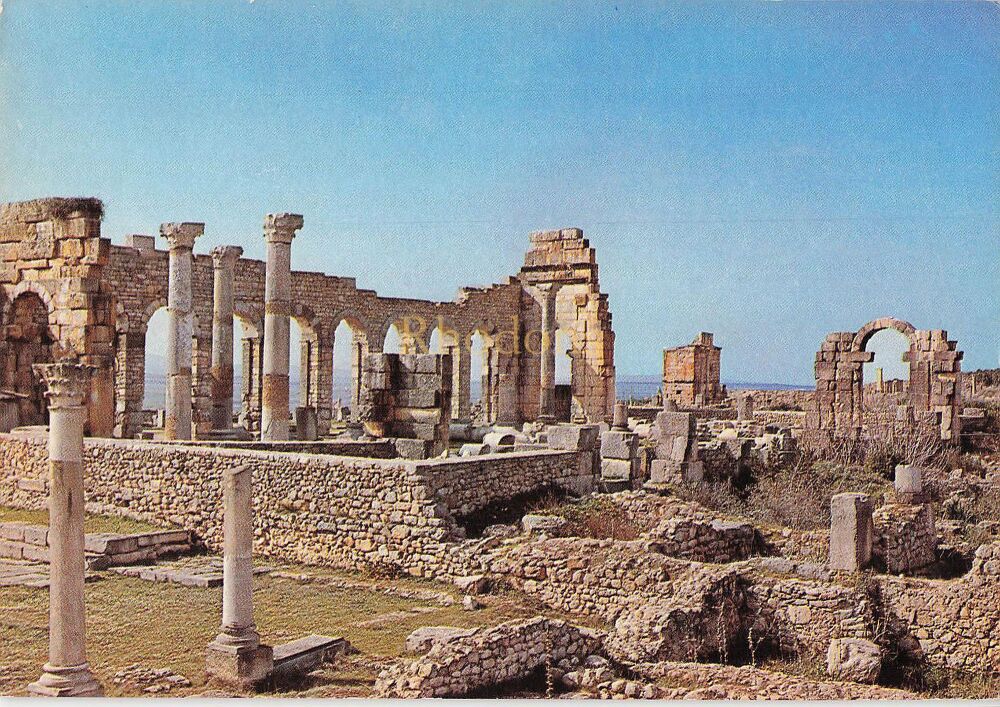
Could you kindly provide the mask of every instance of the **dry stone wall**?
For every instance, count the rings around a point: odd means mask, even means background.
[[[541,667],[568,659],[581,663],[589,655],[602,652],[601,635],[597,632],[556,619],[537,617],[526,620],[507,622],[494,627],[477,629],[472,632],[437,644],[424,656],[418,659],[395,664],[380,674],[375,686],[376,696],[399,698],[461,697],[476,691],[526,679]]]
[[[219,549],[222,537],[221,471],[246,464],[253,467],[256,517],[255,551],[289,561],[328,564],[356,569],[379,565],[396,565],[417,576],[469,575],[468,556],[455,551],[464,534],[454,521],[455,511],[472,512],[492,501],[541,484],[577,483],[581,477],[581,456],[574,452],[546,451],[508,454],[465,460],[403,461],[161,444],[130,440],[85,440],[87,508],[192,530],[211,548]],[[48,469],[45,435],[18,434],[0,436],[0,505],[30,508],[46,507]],[[594,479],[588,454],[585,467]]]

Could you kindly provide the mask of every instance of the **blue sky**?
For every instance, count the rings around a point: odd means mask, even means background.
[[[106,201],[105,235],[120,243],[125,233],[155,233],[161,221],[198,220],[208,223],[198,251],[223,243],[240,243],[251,258],[263,256],[262,217],[268,211],[298,211],[306,224],[293,246],[293,267],[351,276],[382,294],[451,299],[460,285],[496,282],[519,269],[531,229],[582,226],[597,249],[602,285],[611,298],[620,374],[657,373],[663,348],[689,342],[700,329],[716,332],[726,379],[811,383],[813,354],[828,331],[856,329],[873,318],[892,314],[923,328],[946,328],[966,352],[964,369],[998,366],[1000,318],[1000,5],[993,3],[515,3],[41,2],[6,0],[0,19],[0,200],[91,194]]]

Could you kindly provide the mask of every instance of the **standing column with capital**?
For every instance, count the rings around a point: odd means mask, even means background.
[[[249,465],[223,470],[222,477],[224,512],[223,591],[222,623],[220,632],[207,648],[206,669],[208,674],[223,681],[246,688],[266,677],[273,667],[273,648],[261,643],[253,618],[252,588],[253,580],[252,554],[253,536],[253,502],[252,469]]]
[[[264,343],[263,352],[263,399],[261,418],[261,441],[287,441],[289,437],[289,361],[291,298],[291,274],[290,247],[296,231],[303,226],[303,217],[297,214],[282,213],[265,216],[264,233],[267,245],[265,291]]]
[[[211,251],[214,267],[212,350],[211,380],[212,384],[212,427],[216,430],[228,430],[232,429],[233,405],[233,363],[234,331],[233,319],[234,303],[234,279],[235,265],[243,253],[243,248],[236,246],[218,246]]]
[[[192,298],[192,252],[195,239],[204,233],[204,223],[180,223],[165,223],[161,225],[161,234],[168,242],[169,253],[167,362],[166,408],[164,436],[167,440],[192,438],[192,349],[193,327]]]
[[[30,693],[48,697],[101,696],[103,692],[86,659],[84,585],[85,564],[83,450],[84,425],[87,418],[87,411],[84,404],[89,392],[94,368],[69,361],[63,361],[51,364],[37,364],[34,369],[47,385],[49,420],[48,448],[50,473],[48,550],[50,559],[49,576],[49,656],[39,680],[28,687]]]
[[[541,310],[540,362],[539,391],[539,407],[538,422],[555,423],[555,299],[556,287],[551,284],[537,285]]]

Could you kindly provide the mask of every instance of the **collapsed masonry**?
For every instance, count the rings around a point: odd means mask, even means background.
[[[233,337],[232,315],[243,323],[241,424],[254,434],[275,427],[278,440],[283,437],[286,409],[311,408],[319,436],[326,433],[334,415],[332,395],[334,330],[345,321],[354,334],[352,410],[359,406],[366,355],[381,352],[390,327],[397,326],[403,354],[427,353],[435,329],[453,363],[451,417],[458,422],[471,419],[471,343],[474,333],[483,336],[482,405],[487,424],[511,424],[555,418],[555,348],[558,331],[570,342],[572,416],[583,421],[610,421],[614,397],[614,342],[607,296],[599,290],[595,252],[580,229],[535,232],[520,272],[497,285],[463,288],[452,303],[385,297],[357,287],[354,279],[288,269],[288,252],[303,217],[293,214],[271,214],[264,220],[269,263],[242,258],[238,247],[217,248],[211,255],[193,252],[205,225],[189,223],[164,224],[161,230],[170,252],[157,250],[152,236],[130,235],[122,246],[101,237],[102,203],[96,199],[48,199],[0,205],[0,390],[18,394],[18,425],[44,423],[45,405],[37,379],[25,373],[31,365],[73,356],[98,367],[88,405],[88,433],[95,436],[136,437],[142,430],[147,325],[154,312],[167,306],[177,339],[168,343],[170,399],[177,401],[168,426],[186,436],[188,416],[194,438],[229,429],[224,416],[232,403],[232,369],[224,359]],[[301,383],[297,406],[287,401],[287,355],[280,352],[292,317],[301,328]],[[268,327],[275,341],[266,345]]]

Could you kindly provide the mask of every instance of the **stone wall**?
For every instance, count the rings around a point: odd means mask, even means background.
[[[255,552],[289,561],[326,564],[357,569],[377,565],[396,565],[417,576],[443,576],[469,574],[468,558],[455,550],[464,533],[455,523],[453,512],[472,512],[495,500],[545,485],[580,484],[584,464],[593,483],[591,457],[567,451],[540,451],[451,460],[404,461],[172,445],[131,440],[87,439],[85,443],[87,509],[193,530],[210,548],[219,550],[222,538],[221,471],[246,464],[253,467],[256,515]],[[0,505],[41,509],[46,505],[48,469],[45,435],[20,433],[0,436]]]
[[[602,649],[601,635],[596,631],[579,627],[557,619],[537,617],[531,619],[507,622],[494,627],[477,629],[469,633],[435,645],[426,655],[418,659],[395,664],[381,673],[375,685],[375,694],[380,697],[407,698],[460,697],[476,691],[524,680],[547,664],[555,664],[566,659],[581,662],[590,654],[599,654]]]
[[[886,503],[875,510],[873,514],[874,527],[872,557],[875,563],[891,574],[908,574],[933,564],[936,560],[937,537],[933,506],[925,504],[915,505],[896,503]]]
[[[54,198],[0,205],[0,353],[0,386],[29,396],[21,401],[21,424],[38,424],[44,421],[44,402],[31,365],[74,357],[99,369],[93,377],[88,405],[88,432],[95,435],[111,435],[114,400],[113,360],[114,356],[115,318],[111,289],[104,277],[109,257],[109,242],[101,237],[100,221],[104,208],[99,200],[86,198]]]
[[[977,551],[972,570],[960,579],[948,581],[909,578],[879,577],[882,611],[888,617],[891,631],[897,637],[911,637],[916,639],[926,660],[932,664],[961,671],[1000,673],[1000,543],[982,545]]]
[[[421,354],[369,354],[365,359],[361,399],[358,416],[371,436],[418,440],[425,443],[418,458],[438,456],[448,449],[451,417],[452,361],[451,355]]]

